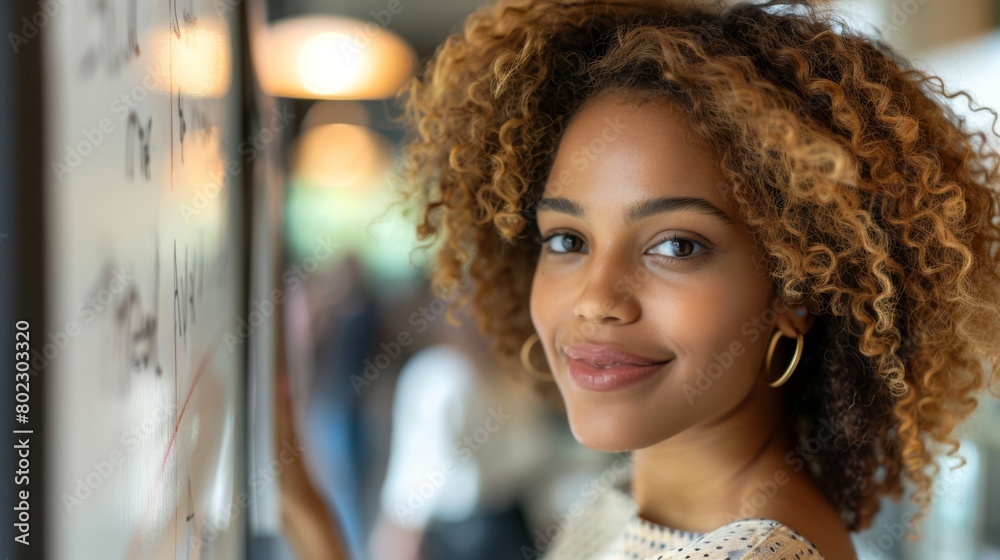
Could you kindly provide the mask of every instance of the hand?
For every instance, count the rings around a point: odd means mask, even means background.
[[[346,546],[336,520],[314,484],[305,465],[304,455],[300,455],[283,467],[279,475],[279,482],[283,531],[298,560],[347,560]],[[292,402],[288,374],[280,371],[276,377],[276,450],[280,450],[286,442],[298,450],[299,440],[296,433],[293,402]]]

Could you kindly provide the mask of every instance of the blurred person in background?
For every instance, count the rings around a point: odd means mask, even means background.
[[[370,539],[372,558],[400,560],[503,559],[520,557],[521,546],[531,546],[523,494],[529,479],[544,469],[552,443],[554,426],[543,399],[516,376],[518,372],[502,371],[490,356],[486,340],[479,336],[469,317],[459,316],[463,326],[456,328],[441,314],[428,323],[430,343],[410,357],[399,374],[393,398],[391,443],[385,480],[381,489],[379,518]]]
[[[364,550],[365,516],[363,487],[365,468],[369,459],[365,442],[370,439],[362,414],[360,396],[352,385],[351,377],[362,374],[364,360],[377,335],[379,322],[377,303],[367,284],[366,275],[359,255],[347,252],[338,262],[305,278],[300,289],[289,289],[287,299],[289,322],[292,332],[288,339],[290,365],[296,373],[293,377],[296,402],[303,403],[296,412],[304,428],[302,432],[309,449],[307,457],[317,485],[325,500],[336,510],[353,559],[361,556]]]

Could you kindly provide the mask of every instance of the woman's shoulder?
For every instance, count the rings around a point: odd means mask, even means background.
[[[754,518],[734,521],[701,536],[689,544],[659,555],[653,556],[647,560],[756,560],[801,559],[822,560],[822,556],[814,545],[806,538],[786,525],[772,519]]]
[[[608,489],[579,516],[569,516],[567,525],[544,556],[545,560],[619,560],[638,558],[645,560],[789,560],[801,559],[823,560],[823,556],[811,541],[790,527],[774,519],[752,518],[737,520],[706,533],[689,533],[668,528],[656,526],[637,517],[635,505],[626,494],[617,489]]]

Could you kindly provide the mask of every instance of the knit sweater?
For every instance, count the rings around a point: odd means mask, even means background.
[[[577,517],[569,519],[544,556],[544,560],[788,560],[799,559],[822,560],[822,556],[811,542],[792,529],[773,519],[751,518],[737,520],[706,533],[684,531],[656,524],[638,516],[636,504],[630,496],[617,488],[609,488]]]

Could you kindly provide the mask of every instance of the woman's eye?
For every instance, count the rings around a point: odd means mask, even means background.
[[[687,259],[696,257],[709,248],[702,243],[686,237],[674,236],[662,240],[650,251],[668,258],[679,259]],[[544,251],[557,254],[563,254],[579,252],[585,244],[581,238],[575,235],[567,233],[555,233],[545,237],[536,235],[536,242],[542,244]]]
[[[707,248],[700,243],[691,239],[680,237],[673,237],[665,240],[657,245],[657,249],[661,247],[665,248],[665,256],[673,258],[689,258],[698,254]]]
[[[578,237],[570,234],[558,233],[544,238],[538,237],[538,242],[543,244],[550,251],[556,253],[566,253],[573,252],[573,248],[578,245],[582,245],[582,240]]]

